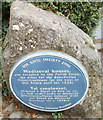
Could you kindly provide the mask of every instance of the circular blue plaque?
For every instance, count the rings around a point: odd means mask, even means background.
[[[78,61],[74,58],[68,55],[61,52],[51,51],[38,51],[38,52],[26,55],[26,56],[21,59],[15,64],[10,73],[10,86],[11,90],[16,98],[22,103],[27,106],[33,109],[49,112],[51,112],[62,111],[70,108],[76,105],[81,101],[83,100],[87,92],[89,82],[87,73],[85,69],[79,61]]]

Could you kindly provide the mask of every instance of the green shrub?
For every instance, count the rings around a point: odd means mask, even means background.
[[[55,11],[58,13],[56,14],[64,15],[66,17],[68,12],[71,14],[68,17],[71,21],[84,31],[86,33],[91,36],[92,36],[93,32],[93,29],[94,31],[99,22],[100,15],[99,12],[100,14],[100,9],[99,9],[103,4],[103,3],[95,2],[52,2],[54,3],[46,2],[40,2],[38,3],[32,3],[35,5],[41,8],[50,10]]]
[[[2,43],[4,41],[7,31],[9,25],[10,11],[10,7],[11,3],[9,2],[3,2],[2,5]]]
[[[56,112],[57,113],[52,113],[52,118],[53,116],[54,120],[58,120],[58,119],[62,118],[62,113]]]
[[[80,28],[89,35],[92,36],[93,31],[96,27],[98,24],[100,16],[100,10],[99,8],[103,6],[103,3],[99,2],[33,2],[31,3],[41,8],[48,10],[52,10],[52,11],[57,13],[58,14],[62,15],[66,17],[67,16],[67,12],[69,9],[70,13],[70,16],[66,18],[68,18],[69,19]],[[3,30],[3,38],[5,37],[5,33],[7,32],[9,17],[10,7],[11,3],[9,2],[4,2],[2,6],[3,20],[3,25],[2,23],[3,27],[2,26]]]
[[[2,51],[4,49],[1,49],[2,44],[3,43],[6,35],[9,24],[10,8],[11,3],[9,2],[2,2],[2,21],[1,19],[2,23],[2,43],[0,42],[0,54]],[[5,96],[11,96],[6,84],[6,82],[3,75],[2,69],[1,67],[0,74],[0,83],[2,83],[2,94]],[[1,54],[0,55],[0,59],[2,59],[1,56]]]

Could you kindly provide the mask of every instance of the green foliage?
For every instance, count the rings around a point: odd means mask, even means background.
[[[100,10],[99,8],[103,6],[103,3],[99,2],[33,2],[31,3],[41,8],[46,10],[50,10],[57,13],[58,14],[62,15],[68,18],[75,24],[85,32],[89,35],[92,36],[93,31],[96,27],[98,24],[100,16]],[[2,21],[3,39],[4,41],[5,35],[7,32],[9,17],[10,12],[10,8],[11,2],[3,2],[2,5],[2,9],[3,17]],[[68,14],[68,9],[70,13],[69,17],[67,14]]]
[[[3,76],[3,73],[1,68],[0,73],[0,84],[2,84],[2,92],[3,96],[11,96],[9,90],[8,90],[6,82]]]
[[[62,113],[52,113],[53,118],[56,120],[60,119],[62,115]]]
[[[11,96],[11,95],[7,87],[7,85],[3,77],[2,80],[2,92],[3,96]]]
[[[99,119],[102,120],[103,120],[103,116]]]
[[[0,83],[2,83],[2,71],[0,67]]]
[[[10,12],[10,7],[11,3],[9,2],[3,2],[2,5],[2,43],[4,41],[8,28],[9,24]]]
[[[2,52],[2,47],[1,49],[2,44],[3,43],[8,29],[9,23],[10,9],[10,7],[11,3],[9,2],[2,2],[2,41],[1,39],[2,43],[0,42],[0,53]],[[5,96],[10,96],[9,90],[8,90],[6,82],[3,75],[2,70],[0,70],[0,83],[2,83],[2,94]],[[0,58],[1,59],[2,59],[1,56],[0,54]]]
[[[98,2],[54,2],[52,3],[48,2],[42,3],[44,2],[41,2],[37,3],[32,3],[35,5],[41,8],[50,10],[58,12],[56,13],[64,16],[68,18],[75,24],[85,32],[89,35],[92,36],[93,31],[96,27],[98,24],[100,16],[100,9],[99,9],[102,5],[103,7],[103,4]]]
[[[8,21],[3,21],[2,28],[2,42],[4,42],[5,37],[7,33],[8,28],[9,24],[8,26]]]

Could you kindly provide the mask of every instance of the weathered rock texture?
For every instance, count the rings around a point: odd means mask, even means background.
[[[4,43],[3,62],[4,74],[8,84],[9,78],[10,70],[13,65],[23,56],[31,52],[34,52],[38,50],[54,50],[61,51],[70,55],[74,57],[80,61],[85,67],[89,75],[90,83],[89,89],[85,99],[82,103],[70,109],[63,112],[63,114],[71,118],[96,118],[101,116],[101,85],[101,81],[100,83],[101,78],[100,59],[98,53],[94,48],[94,46],[91,38],[75,25],[72,23],[67,19],[61,16],[55,14],[49,11],[45,11],[32,5],[32,4],[26,2],[16,1],[12,4],[11,8],[10,17],[10,24],[8,32]],[[40,113],[47,114],[43,112],[42,112]],[[32,111],[32,108],[31,110],[28,111]]]

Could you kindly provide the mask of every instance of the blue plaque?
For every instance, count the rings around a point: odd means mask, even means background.
[[[51,51],[38,51],[38,52],[26,55],[26,56],[21,59],[15,64],[10,73],[10,86],[11,90],[14,95],[20,102],[29,107],[33,109],[50,112],[62,111],[70,108],[73,107],[83,100],[87,92],[89,82],[87,73],[85,69],[79,61],[78,61],[74,58],[68,55],[61,52]]]

